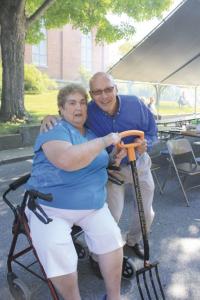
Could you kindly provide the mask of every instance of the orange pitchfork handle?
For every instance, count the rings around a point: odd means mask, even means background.
[[[133,161],[136,160],[135,152],[135,148],[136,148],[141,145],[139,144],[141,143],[135,142],[128,144],[123,144],[121,141],[117,146],[120,148],[125,148],[127,149],[129,161]],[[144,140],[144,133],[143,131],[135,130],[127,130],[129,131],[120,132],[119,134],[121,138],[131,136],[136,136],[140,138],[142,140]]]

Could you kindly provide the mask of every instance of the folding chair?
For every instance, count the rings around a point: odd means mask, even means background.
[[[163,194],[163,190],[159,181],[158,178],[156,171],[158,171],[160,168],[161,167],[157,164],[156,163],[152,163],[151,170],[153,176],[160,192],[160,194]]]
[[[198,147],[198,152],[199,154],[200,141],[198,140],[199,141],[194,141],[193,143],[194,147]],[[196,157],[196,161],[197,161],[199,165],[200,163],[200,157],[198,157],[200,156]],[[194,153],[195,153],[195,152],[194,151]]]
[[[160,160],[161,154],[161,152],[163,148],[165,143],[162,142],[164,141],[159,141],[155,143],[154,142],[151,152],[149,154],[151,158],[152,162],[151,171],[159,190],[160,194],[163,194],[163,190],[160,183],[157,174],[157,172],[160,168],[160,164],[156,161]]]
[[[187,189],[185,183],[187,178],[197,175],[200,175],[200,166],[197,162],[191,145],[189,141],[187,139],[183,138],[182,139],[170,140],[167,141],[167,146],[169,153],[170,157],[170,161],[172,165],[174,168],[176,174],[184,196],[184,197],[188,207],[189,205],[189,201],[187,196],[186,191],[193,188],[200,186],[200,184],[194,185],[191,186]]]

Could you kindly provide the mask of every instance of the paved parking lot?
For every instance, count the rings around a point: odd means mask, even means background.
[[[190,192],[189,191],[190,207],[186,207],[181,193],[174,178],[171,178],[166,187],[165,193],[161,196],[156,188],[154,204],[156,215],[149,238],[150,242],[151,261],[159,260],[159,271],[165,291],[166,299],[173,300],[200,300],[200,294],[199,288],[200,284],[200,200],[199,188]],[[12,213],[0,198],[0,226],[1,230],[0,243],[0,300],[7,300],[12,299],[10,295],[6,280],[6,258],[9,249],[12,236],[11,227],[13,218]],[[87,257],[85,260],[79,262],[79,282],[82,298],[84,300],[100,300],[105,292],[103,281],[97,278],[92,271]],[[14,268],[20,279],[22,279],[32,292],[32,300],[46,300],[51,299],[47,286],[40,280],[18,267]],[[1,166],[0,171],[0,195],[4,190],[9,182],[31,169],[31,161],[25,161]],[[130,280],[122,280],[122,300],[139,300],[135,279]],[[128,228],[128,220],[132,207],[131,187],[127,188],[126,206],[120,224],[124,235]],[[126,254],[131,255],[138,269],[142,266],[142,262],[136,259],[129,250]],[[163,180],[165,171],[163,167],[159,174],[159,180]],[[20,245],[24,243],[23,236],[20,241]],[[30,257],[26,257],[23,259],[29,261]],[[15,193],[14,198],[20,197]]]

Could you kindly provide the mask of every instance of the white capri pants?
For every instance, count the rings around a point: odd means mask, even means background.
[[[26,213],[28,219],[32,240],[34,246],[37,252],[39,258],[48,278],[65,275],[76,272],[78,259],[71,235],[71,229],[73,225],[77,225],[81,227],[85,234],[85,238],[89,251],[98,255],[108,253],[123,247],[124,244],[119,227],[109,211],[107,204],[105,204],[102,209],[94,210],[72,210],[60,209],[44,206],[41,205],[48,216],[54,220],[48,224],[44,224],[27,208]]]

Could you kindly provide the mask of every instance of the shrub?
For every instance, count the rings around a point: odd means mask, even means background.
[[[26,64],[25,63],[24,72],[25,70],[24,77],[24,89],[26,93],[38,93],[38,94],[46,91],[49,89],[53,89],[57,88],[56,83],[45,74],[38,70],[34,65]]]
[[[81,66],[79,72],[82,85],[86,88],[90,87],[89,86],[89,79],[90,79],[92,75],[90,71],[89,71],[83,66]]]

